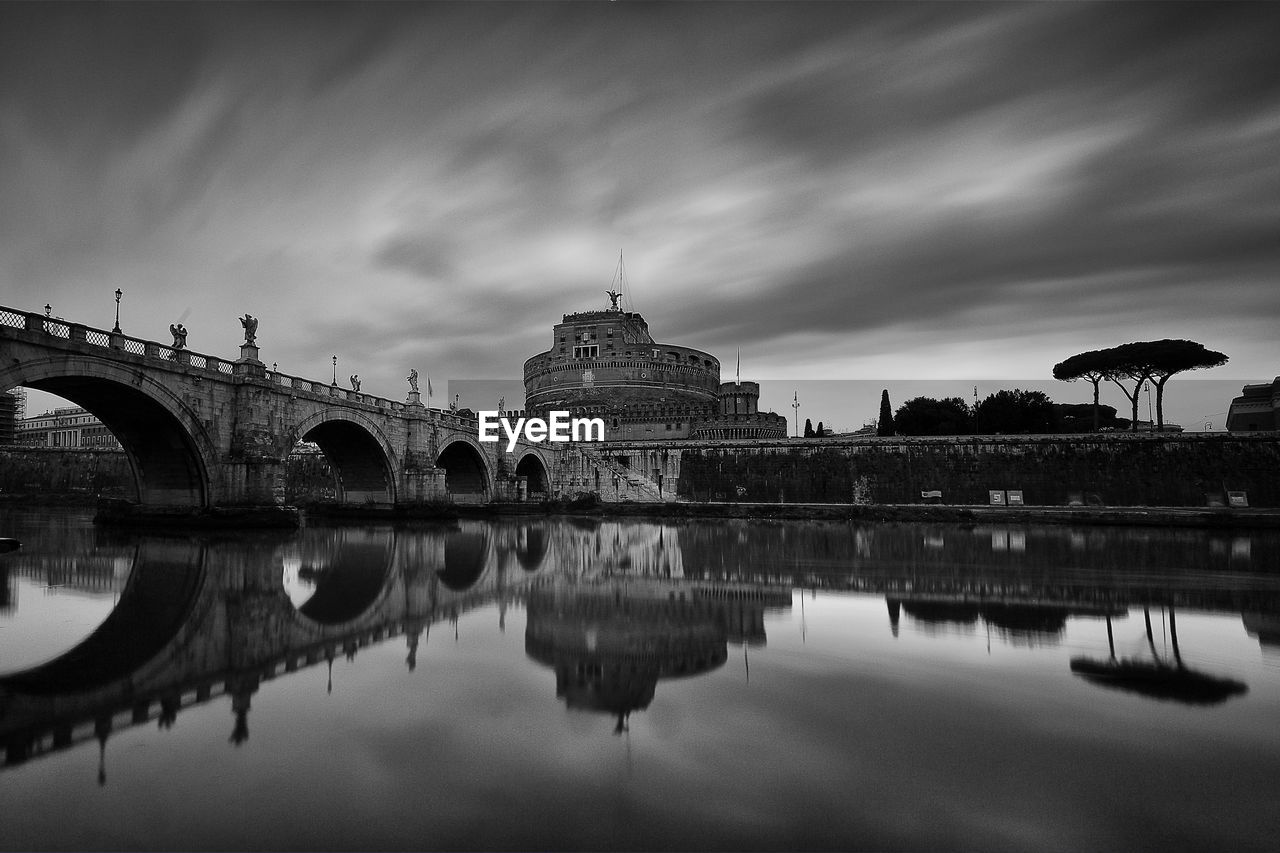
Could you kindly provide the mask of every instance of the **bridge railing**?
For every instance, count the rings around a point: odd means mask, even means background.
[[[93,328],[61,319],[0,306],[0,327],[9,327],[31,332],[41,332],[58,338],[108,349],[115,349],[145,357],[178,362],[220,374],[233,374],[233,361],[184,349],[175,349],[171,346],[126,335],[122,333]]]
[[[179,363],[225,375],[234,374],[234,361],[129,336],[119,332],[98,329],[36,313],[0,306],[0,326],[31,332],[41,332],[54,337],[108,349],[118,350],[144,357]],[[265,376],[269,381],[283,388],[334,397],[400,413],[412,407],[409,403],[392,400],[340,387],[336,384],[310,380],[268,369]],[[468,426],[473,422],[441,410],[433,410],[443,421],[458,426]]]

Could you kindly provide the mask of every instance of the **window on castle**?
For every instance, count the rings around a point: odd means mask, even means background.
[[[599,356],[599,345],[582,345],[574,347],[573,358],[594,358]]]

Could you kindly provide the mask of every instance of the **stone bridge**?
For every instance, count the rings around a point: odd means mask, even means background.
[[[403,403],[268,369],[259,359],[257,343],[249,335],[235,361],[0,306],[0,391],[21,386],[47,391],[78,404],[99,418],[121,443],[134,471],[139,504],[148,508],[281,505],[285,462],[298,441],[312,441],[323,450],[336,477],[338,501],[348,504],[393,506],[435,501],[466,503],[519,500],[590,490],[601,478],[574,446],[522,443],[508,455],[504,443],[479,443],[476,420],[422,405],[415,389]]]

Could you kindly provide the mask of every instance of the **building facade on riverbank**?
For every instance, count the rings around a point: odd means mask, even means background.
[[[562,322],[554,326],[551,348],[528,359],[524,365],[526,411],[545,417],[550,410],[567,410],[574,416],[601,417],[605,423],[607,440],[660,440],[694,438],[781,438],[786,436],[786,417],[758,410],[759,384],[752,382],[721,382],[719,361],[708,353],[686,346],[655,342],[642,315],[619,308],[615,297],[610,308],[562,315]]]
[[[27,446],[72,449],[90,448],[95,449],[121,449],[118,440],[98,418],[81,407],[62,407],[22,420],[18,426],[17,443]]]

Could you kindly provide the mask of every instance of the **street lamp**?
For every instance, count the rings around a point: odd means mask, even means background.
[[[336,367],[338,360],[337,356],[333,354],[332,358],[333,368],[333,379],[332,384],[336,387]]]
[[[798,411],[800,407],[798,400],[798,392],[793,392],[793,402],[792,407],[795,411],[795,423],[796,437],[800,437],[800,431],[798,425]]]
[[[120,333],[121,331],[119,320],[119,307],[122,295],[122,289],[117,288],[115,292],[115,301],[116,305],[115,312],[115,324],[113,330],[114,333]]]

